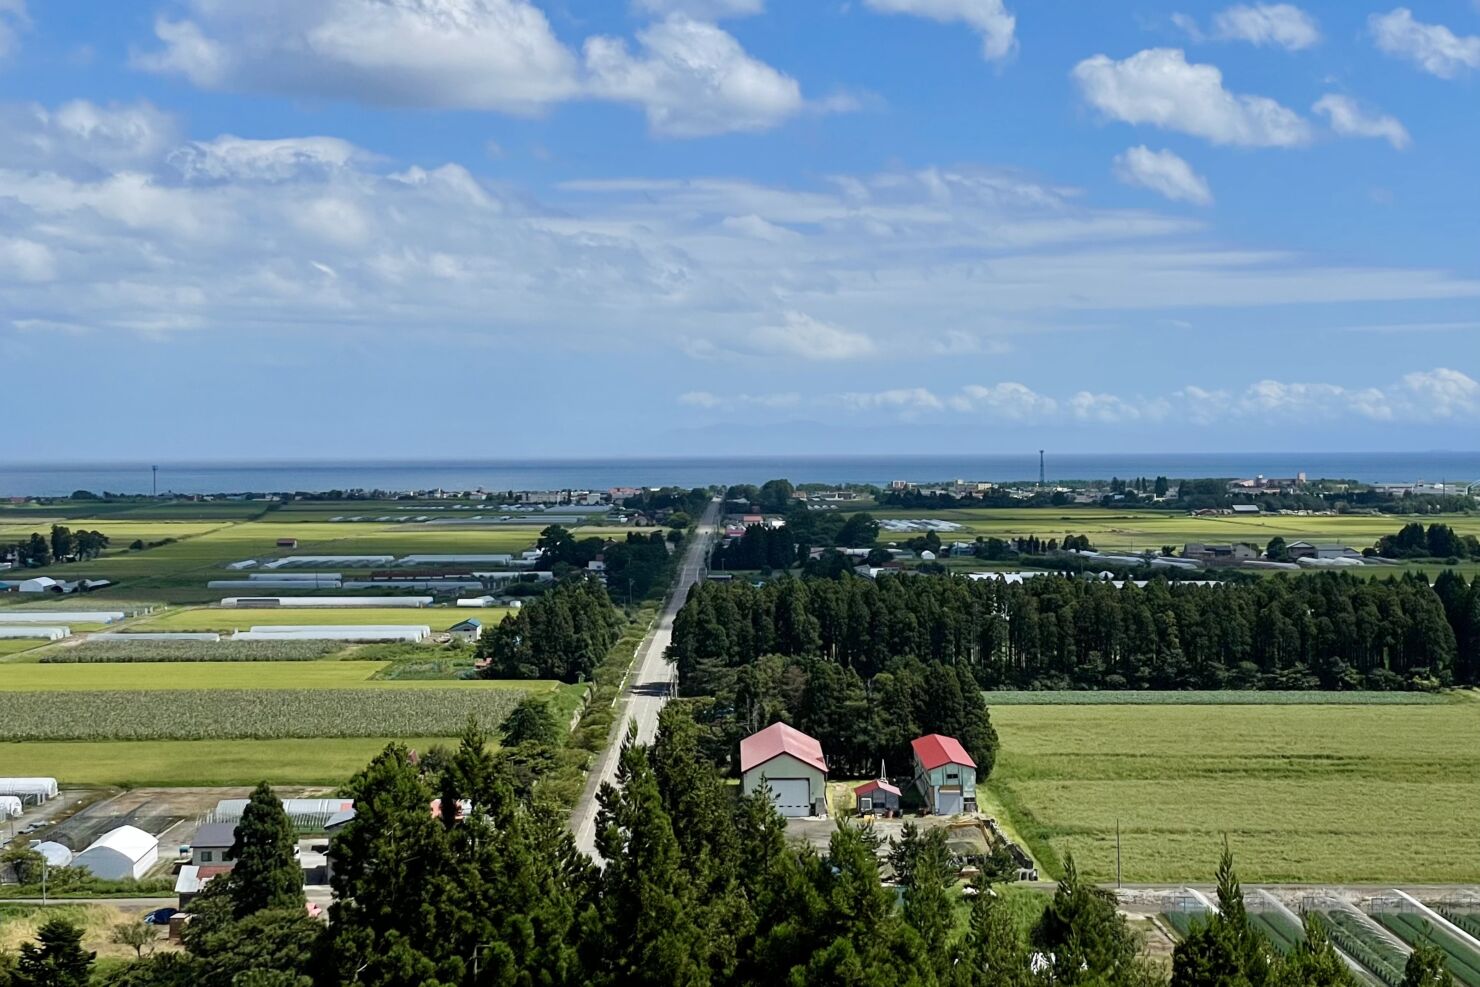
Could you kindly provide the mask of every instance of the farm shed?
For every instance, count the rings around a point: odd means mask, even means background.
[[[0,795],[14,795],[20,797],[23,802],[42,802],[59,796],[59,787],[55,778],[45,777],[0,777]]]
[[[393,582],[381,580],[356,580],[344,582],[340,588],[347,590],[370,589],[378,589],[383,590],[387,588],[429,590],[433,591],[456,592],[466,590],[476,590],[484,588],[482,581],[472,580],[398,580]]]
[[[782,816],[795,817],[826,814],[826,789],[827,768],[820,744],[817,740],[783,723],[778,722],[742,740],[740,750],[743,792],[751,794],[765,786],[769,788],[775,805]]]
[[[226,564],[225,568],[238,571],[255,567],[259,562],[255,559],[247,559]]]
[[[914,783],[923,796],[930,811],[944,815],[976,811],[976,765],[956,738],[932,733],[912,741],[912,747],[915,773]]]
[[[51,841],[33,843],[32,848],[45,859],[48,867],[55,868],[71,866],[74,859],[74,854],[69,848],[60,843]]]
[[[319,607],[342,608],[421,608],[432,604],[435,598],[428,596],[388,596],[384,597],[362,596],[330,597],[262,596],[258,597],[227,597],[220,600],[220,606],[230,608],[264,609],[277,607],[286,608],[310,608]]]
[[[483,596],[472,598],[461,598],[456,601],[456,606],[466,608],[485,608],[494,606],[496,603],[496,598],[492,596]]]
[[[42,576],[20,581],[16,588],[19,593],[65,592],[64,584],[54,578]]]
[[[0,624],[8,625],[30,623],[57,625],[80,623],[109,624],[125,619],[126,613],[119,611],[34,611],[0,610]]]
[[[338,565],[348,568],[377,568],[395,563],[395,555],[339,555],[337,556],[290,556],[275,560],[264,564],[263,568],[273,570],[311,565]]]
[[[207,632],[106,632],[90,635],[87,640],[91,642],[167,641],[184,641],[219,642],[221,638],[219,633]]]
[[[483,632],[482,621],[474,617],[454,624],[448,631],[454,639],[470,643],[476,642],[481,636]]]
[[[898,813],[900,809],[901,790],[886,781],[880,779],[867,782],[855,788],[856,808],[861,815],[884,813]]]
[[[23,808],[21,800],[18,796],[10,795],[0,795],[0,819],[6,819],[18,817],[22,814]]]
[[[456,563],[502,565],[512,564],[513,558],[510,554],[460,554],[428,554],[408,555],[395,562],[396,566],[412,567],[421,566],[432,566],[447,563]]]
[[[295,581],[313,582],[320,581],[338,581],[343,579],[342,573],[332,572],[276,572],[272,573],[256,573],[248,574],[247,579],[251,581]]]
[[[109,880],[139,879],[148,871],[158,860],[158,840],[153,836],[132,826],[123,826],[106,833],[75,857],[72,866],[88,871],[98,878]]]
[[[280,548],[295,549],[298,547],[298,540],[295,538],[280,538],[276,540],[276,547]]]
[[[0,625],[0,639],[37,639],[51,641],[62,640],[70,635],[70,628],[65,626],[22,625],[10,626]]]

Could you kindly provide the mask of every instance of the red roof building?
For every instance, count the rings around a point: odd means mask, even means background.
[[[928,771],[949,764],[968,766],[974,769],[976,765],[956,738],[932,733],[912,741],[912,748],[918,764]]]
[[[747,772],[783,754],[788,754],[800,761],[826,773],[827,768],[821,747],[818,741],[784,723],[778,722],[740,741],[740,756],[742,773]]]
[[[976,764],[956,738],[933,734],[918,738],[912,742],[915,775],[914,782],[931,812],[942,815],[976,812],[977,808],[976,791]]]

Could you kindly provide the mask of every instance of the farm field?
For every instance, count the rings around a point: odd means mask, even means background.
[[[1169,705],[1173,706],[1204,705],[1220,706],[1307,705],[1441,705],[1464,700],[1452,695],[1406,691],[1398,692],[1357,691],[1352,692],[1249,690],[1160,691],[1152,690],[1007,691],[985,691],[986,701],[992,706],[1025,705]]]
[[[1381,535],[1393,533],[1413,518],[1386,515],[1290,516],[1275,515],[1195,517],[1187,514],[1063,507],[1059,508],[980,508],[930,511],[888,508],[872,512],[876,518],[933,519],[956,522],[964,526],[961,531],[940,534],[943,541],[1036,534],[1042,537],[1062,537],[1065,533],[1087,535],[1096,549],[1123,551],[1157,550],[1165,544],[1179,547],[1188,542],[1251,542],[1262,546],[1275,536],[1347,545],[1358,549],[1372,545]],[[1480,514],[1450,515],[1422,520],[1444,522],[1461,534],[1480,534]],[[918,534],[880,531],[879,543],[902,542]]]
[[[20,692],[124,690],[271,689],[380,689],[453,688],[476,690],[516,689],[554,691],[559,683],[541,680],[389,680],[375,677],[392,664],[385,661],[324,661],[274,662],[134,662],[119,664],[62,664],[12,663],[0,664],[0,693]]]
[[[1114,879],[1116,822],[1120,825],[1124,879],[1131,883],[1204,881],[1216,863],[1225,833],[1236,855],[1240,876],[1247,882],[1480,882],[1480,832],[1455,822],[1470,818],[1480,799],[1480,700],[1464,699],[1439,705],[1097,706],[999,705],[992,712],[1002,742],[997,765],[984,790],[986,811],[998,812],[1052,874],[1071,851],[1081,872],[1099,880]]]
[[[334,516],[450,516],[486,512],[482,505],[468,511],[431,510],[430,506],[393,502],[298,502],[267,511],[268,504],[239,502],[120,505],[67,504],[35,508],[0,509],[0,541],[14,541],[33,532],[46,533],[53,523],[101,531],[110,538],[110,547],[97,559],[28,570],[26,575],[47,575],[68,579],[109,579],[118,584],[89,598],[90,606],[121,601],[205,603],[240,594],[206,589],[206,581],[244,576],[224,568],[229,563],[249,558],[264,560],[294,554],[396,555],[413,554],[516,554],[534,546],[543,523],[510,526],[451,526],[388,522],[331,522]],[[622,537],[627,527],[593,525],[573,528],[577,537],[596,535]],[[171,543],[135,551],[127,549],[134,541]],[[0,606],[25,604],[16,595],[0,594]],[[297,549],[277,548],[279,538],[297,539]]]
[[[337,786],[345,782],[393,739],[421,752],[437,744],[450,745],[456,740],[419,736],[402,738],[387,737],[265,740],[118,741],[100,742],[0,742],[0,762],[19,775],[55,776],[68,786],[224,787],[255,784],[263,779],[274,785],[303,784]]]
[[[229,632],[255,626],[310,625],[426,625],[437,631],[444,631],[453,625],[469,618],[478,618],[487,628],[495,625],[510,611],[502,608],[461,608],[439,607],[409,608],[286,608],[248,609],[207,607],[178,610],[136,621],[127,626],[126,631],[201,632]],[[291,591],[277,590],[292,595]]]

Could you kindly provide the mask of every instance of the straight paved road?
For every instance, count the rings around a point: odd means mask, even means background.
[[[595,823],[599,807],[595,796],[602,783],[614,780],[621,744],[625,737],[629,720],[637,721],[639,742],[650,743],[655,738],[660,710],[676,690],[676,672],[664,657],[671,642],[674,618],[684,602],[690,589],[704,574],[720,516],[721,500],[715,499],[706,509],[685,551],[678,579],[652,631],[642,644],[634,661],[635,669],[619,699],[622,710],[608,744],[588,777],[586,786],[572,814],[571,827],[579,848],[595,858]]]

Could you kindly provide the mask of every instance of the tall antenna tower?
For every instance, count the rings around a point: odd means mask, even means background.
[[[158,466],[156,465],[151,466],[152,476],[152,495],[157,497],[157,478]]]
[[[1040,460],[1039,480],[1038,483],[1040,489],[1046,485],[1045,477],[1044,454],[1044,450],[1039,449]]]

